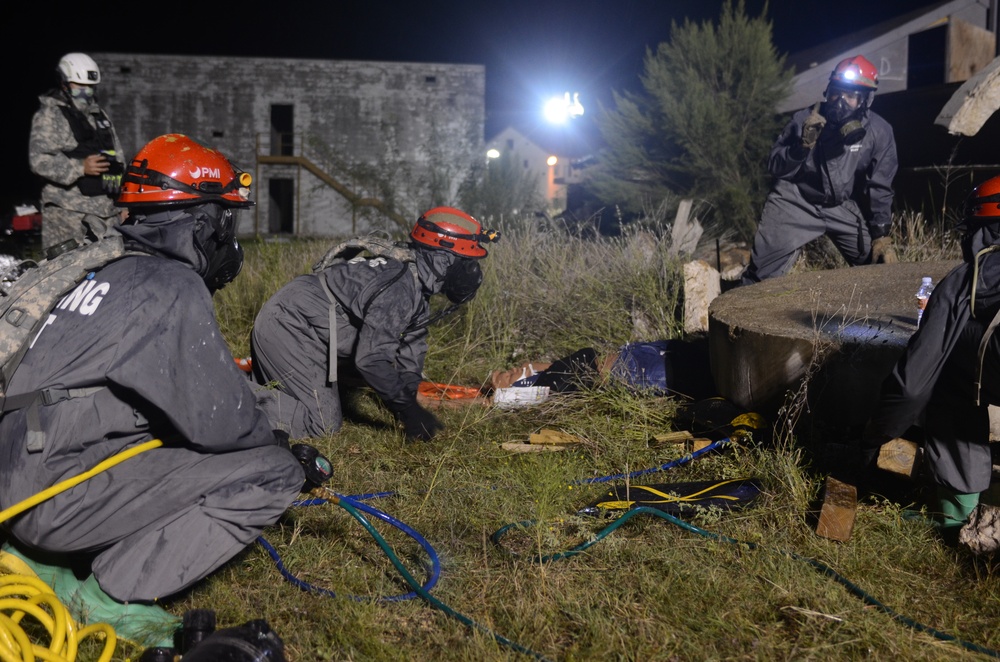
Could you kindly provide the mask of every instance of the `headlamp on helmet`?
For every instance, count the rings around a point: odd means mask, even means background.
[[[122,190],[115,204],[126,207],[152,205],[161,206],[179,206],[212,202],[231,207],[248,207],[255,204],[249,200],[252,177],[249,173],[237,170],[221,153],[181,134],[168,134],[154,139],[141,149],[127,167],[122,182]]]
[[[488,254],[482,244],[498,241],[500,235],[499,231],[491,230],[484,231],[476,219],[462,211],[451,207],[436,207],[424,213],[417,221],[410,234],[411,239],[415,245],[449,251],[463,257],[482,258]]]

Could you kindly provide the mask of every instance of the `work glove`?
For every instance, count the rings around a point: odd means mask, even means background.
[[[114,152],[103,152],[109,163],[109,169],[101,175],[101,181],[102,187],[106,194],[112,197],[116,197],[120,193],[123,174],[124,174],[124,165],[113,158]]]
[[[407,441],[428,441],[444,427],[433,414],[415,402],[398,411],[397,416],[403,425]]]
[[[316,448],[307,444],[297,443],[291,447],[291,452],[302,465],[305,476],[305,481],[301,492],[308,492],[325,484],[332,477],[332,466],[328,459],[321,455]]]
[[[825,117],[819,113],[820,103],[816,103],[813,108],[811,113],[805,118],[802,128],[802,132],[801,143],[804,150],[809,151],[814,148],[827,121]]]
[[[877,238],[872,241],[872,251],[871,264],[890,264],[897,263],[898,259],[893,247],[891,238],[887,236]]]

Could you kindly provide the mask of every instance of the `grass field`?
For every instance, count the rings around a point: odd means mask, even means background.
[[[333,462],[332,490],[341,496],[381,495],[357,499],[368,511],[331,504],[295,506],[262,536],[294,579],[283,576],[263,544],[252,545],[208,580],[164,606],[177,615],[194,608],[215,610],[221,628],[264,618],[284,642],[288,660],[649,660],[973,660],[988,656],[969,647],[1000,648],[1000,581],[994,564],[941,544],[926,521],[906,515],[906,500],[864,503],[848,544],[817,537],[812,517],[824,475],[815,471],[798,440],[774,419],[755,435],[685,462],[685,446],[658,442],[657,436],[678,429],[683,399],[644,396],[610,384],[514,411],[477,406],[438,410],[446,429],[429,443],[407,443],[383,405],[364,387],[344,394],[349,418],[338,434],[309,440]],[[433,381],[480,386],[492,371],[533,359],[553,359],[589,345],[604,353],[628,341],[681,337],[680,261],[668,255],[668,245],[629,238],[586,242],[557,231],[509,227],[484,263],[486,279],[476,300],[432,329],[425,375]],[[756,501],[743,510],[710,509],[680,521],[642,512],[623,520],[580,512],[614,486],[756,478],[764,488]],[[246,356],[251,320],[263,301],[290,277],[308,270],[330,242],[247,243],[247,266],[235,282],[217,295],[217,313],[235,356]],[[903,219],[898,243],[903,259],[916,260],[954,250],[942,235],[925,236],[921,222]],[[580,441],[562,452],[519,454],[501,448],[542,429],[561,430]],[[136,659],[138,651],[120,647],[117,659]],[[434,586],[415,589],[404,577]]]

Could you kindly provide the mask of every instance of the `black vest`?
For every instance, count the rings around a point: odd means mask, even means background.
[[[68,157],[82,159],[88,156],[107,151],[113,152],[115,147],[112,123],[103,110],[96,108],[91,114],[95,121],[96,129],[90,123],[86,114],[71,103],[67,105],[59,105],[60,109],[67,120],[77,143],[76,148],[64,152]],[[91,197],[108,194],[102,185],[102,177],[98,175],[86,175],[77,180],[77,186],[83,195]],[[111,164],[110,174],[123,172],[123,167],[113,156],[107,156]],[[53,92],[53,97],[61,94],[58,92]]]

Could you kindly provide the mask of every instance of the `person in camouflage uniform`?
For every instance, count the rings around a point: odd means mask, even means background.
[[[39,97],[40,106],[33,117],[29,142],[29,163],[31,171],[45,180],[41,195],[42,219],[42,249],[47,249],[68,240],[76,240],[78,245],[99,239],[120,222],[120,212],[113,204],[119,190],[124,164],[121,146],[111,121],[96,101],[95,88],[100,82],[100,71],[93,59],[82,53],[70,53],[62,56],[57,68],[60,78],[60,85]]]

